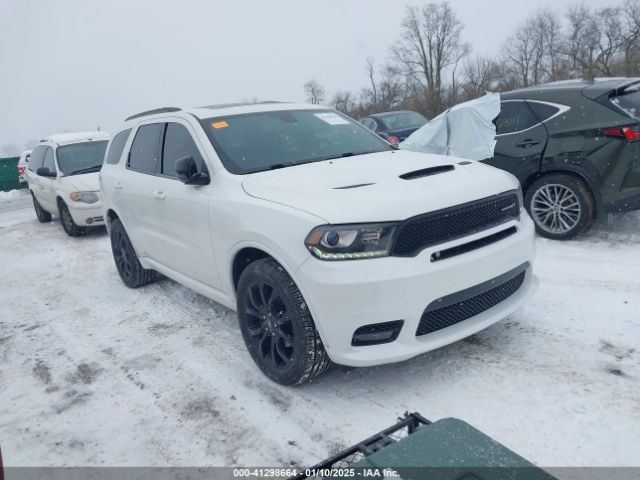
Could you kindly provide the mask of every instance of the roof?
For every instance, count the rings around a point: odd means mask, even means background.
[[[81,142],[101,140],[109,140],[110,136],[108,133],[100,131],[91,131],[87,132],[80,132],[56,134],[50,136],[43,140],[54,143],[58,145],[62,145]]]
[[[574,92],[582,91],[587,97],[596,98],[600,96],[623,88],[635,83],[640,82],[640,78],[632,77],[598,77],[590,80],[586,79],[574,79],[551,82],[506,92],[503,95],[507,98],[511,96],[517,97],[519,95],[535,93],[571,91]]]
[[[291,103],[271,101],[264,102],[238,103],[218,104],[186,108],[172,107],[164,107],[150,110],[132,115],[125,120],[126,123],[135,120],[143,118],[145,119],[172,114],[188,113],[200,119],[210,118],[216,116],[224,116],[258,112],[311,109],[325,110],[331,108],[322,105],[301,103]]]

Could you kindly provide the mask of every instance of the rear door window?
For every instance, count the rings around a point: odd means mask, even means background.
[[[195,161],[202,169],[203,159],[193,139],[191,134],[186,127],[178,123],[168,123],[165,131],[161,174],[168,176],[175,177],[175,164],[176,160],[182,157],[191,156]]]
[[[109,146],[107,154],[105,159],[105,163],[110,164],[115,164],[119,163],[125,145],[131,131],[131,129],[127,129],[119,133],[114,137]]]
[[[528,105],[533,111],[539,121],[543,122],[555,115],[560,111],[560,108],[549,104],[532,101],[527,101]]]
[[[501,103],[501,111],[495,122],[497,135],[515,133],[529,128],[540,122],[529,107],[524,101],[506,101]]]
[[[162,123],[142,125],[137,131],[131,147],[128,164],[128,168],[142,173],[151,174],[156,174],[157,170],[159,144],[163,125]]]
[[[30,160],[28,164],[28,169],[35,172],[39,168],[43,166],[44,156],[48,147],[44,145],[40,145],[35,147],[31,154]]]

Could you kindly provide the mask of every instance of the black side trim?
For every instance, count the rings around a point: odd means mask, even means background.
[[[399,178],[406,180],[411,180],[428,176],[430,176],[454,170],[456,168],[452,165],[442,165],[440,166],[432,167],[418,170],[406,173],[399,176]]]
[[[511,227],[509,228],[486,237],[481,238],[471,242],[433,253],[431,256],[431,261],[434,262],[444,260],[459,255],[475,250],[504,239],[516,233],[517,231],[516,227]]]

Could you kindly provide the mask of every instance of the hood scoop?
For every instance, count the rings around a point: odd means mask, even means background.
[[[400,175],[399,174],[399,178],[406,180],[411,180],[424,177],[435,175],[446,172],[454,170],[456,168],[452,165],[443,165],[417,170]]]
[[[335,187],[332,189],[351,189],[363,187],[373,185],[376,183],[364,183],[362,184],[358,184],[343,186],[339,187]]]

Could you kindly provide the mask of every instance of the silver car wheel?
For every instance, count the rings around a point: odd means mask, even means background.
[[[575,193],[569,188],[560,184],[547,184],[538,189],[534,194],[531,201],[531,212],[534,219],[540,228],[547,232],[555,234],[563,234],[573,230],[580,221],[582,210],[579,199]]]

